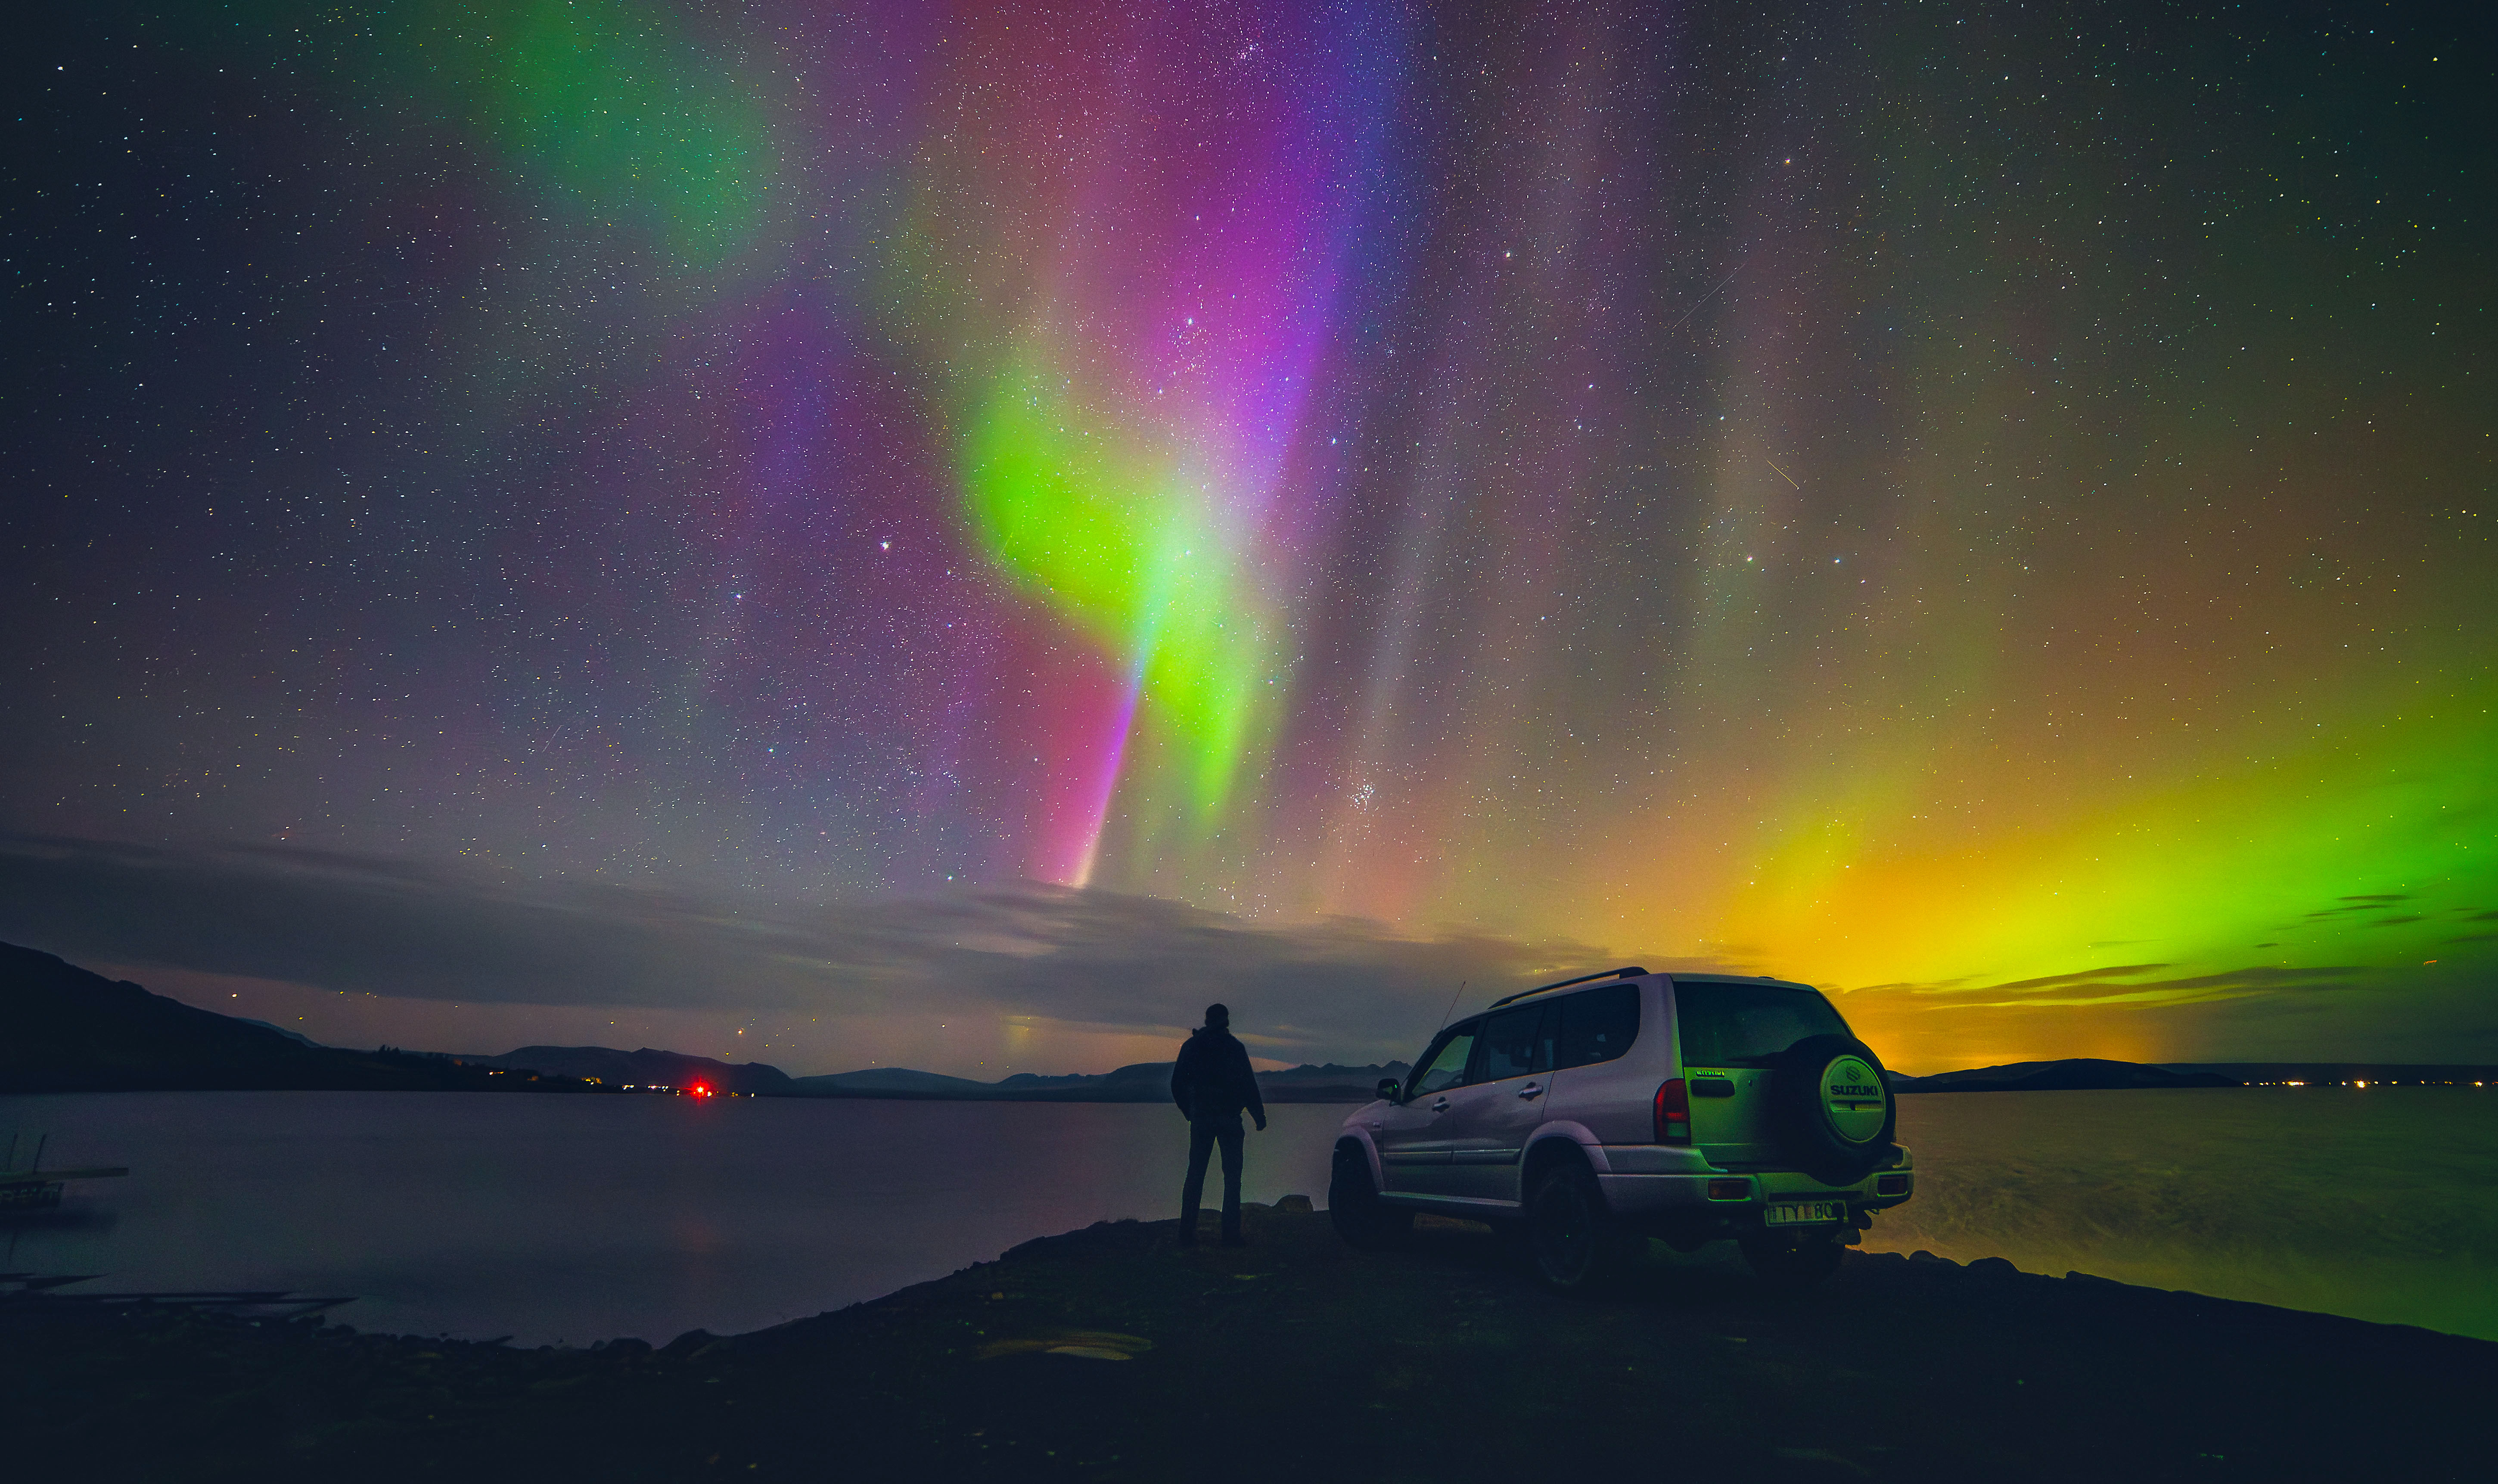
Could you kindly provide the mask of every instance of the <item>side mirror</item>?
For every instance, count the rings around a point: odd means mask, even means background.
[[[1397,1100],[1400,1088],[1397,1081],[1393,1079],[1383,1079],[1376,1083],[1375,1091],[1378,1099],[1393,1102]]]

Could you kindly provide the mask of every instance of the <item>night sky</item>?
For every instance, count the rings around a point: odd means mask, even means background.
[[[2493,416],[2491,23],[2483,8],[2263,5],[999,5],[418,0],[370,12],[292,4],[56,7],[11,28],[0,555],[0,936],[331,1041],[496,1052],[527,1040],[660,1046],[820,1072],[892,1061],[955,1073],[1092,1070],[1157,1055],[1218,996],[1273,1061],[1409,1057],[1446,1006],[1623,961],[1769,972],[1820,984],[1892,1063],[1920,1071],[2036,1056],[2498,1060],[2498,416]]]

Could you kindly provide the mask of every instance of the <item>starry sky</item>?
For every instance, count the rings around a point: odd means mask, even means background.
[[[2490,20],[2475,8],[2105,4],[1176,5],[421,0],[370,8],[238,3],[62,8],[14,27],[0,228],[8,267],[0,585],[0,936],[331,1041],[491,1051],[528,1041],[665,1046],[819,1072],[895,1062],[970,1075],[1095,1069],[1158,1055],[1217,996],[1271,1062],[1409,1056],[1446,1006],[1619,962],[1773,973],[1820,984],[1892,1063],[1915,1071],[2053,1056],[2498,1060],[2498,490],[2493,490]]]

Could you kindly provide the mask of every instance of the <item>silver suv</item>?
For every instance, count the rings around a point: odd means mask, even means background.
[[[1688,1252],[1713,1240],[1734,1240],[1765,1280],[1800,1287],[1828,1276],[1879,1210],[1909,1200],[1914,1186],[1910,1154],[1894,1142],[1895,1107],[1878,1060],[1818,991],[1799,984],[1713,975],[1652,974],[1629,967],[1528,989],[1441,1031],[1417,1060],[1407,1085],[1382,1081],[1378,1099],[1348,1117],[1334,1149],[1329,1202],[1333,1226],[1347,1242],[1369,1249],[1401,1242],[1421,1210],[1490,1222],[1522,1241],[1543,1282],[1568,1292],[1599,1280],[1648,1236]]]

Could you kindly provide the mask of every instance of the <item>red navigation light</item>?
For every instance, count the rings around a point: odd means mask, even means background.
[[[708,1084],[696,1083],[690,1089],[697,1098],[710,1098],[713,1094],[713,1090]]]

